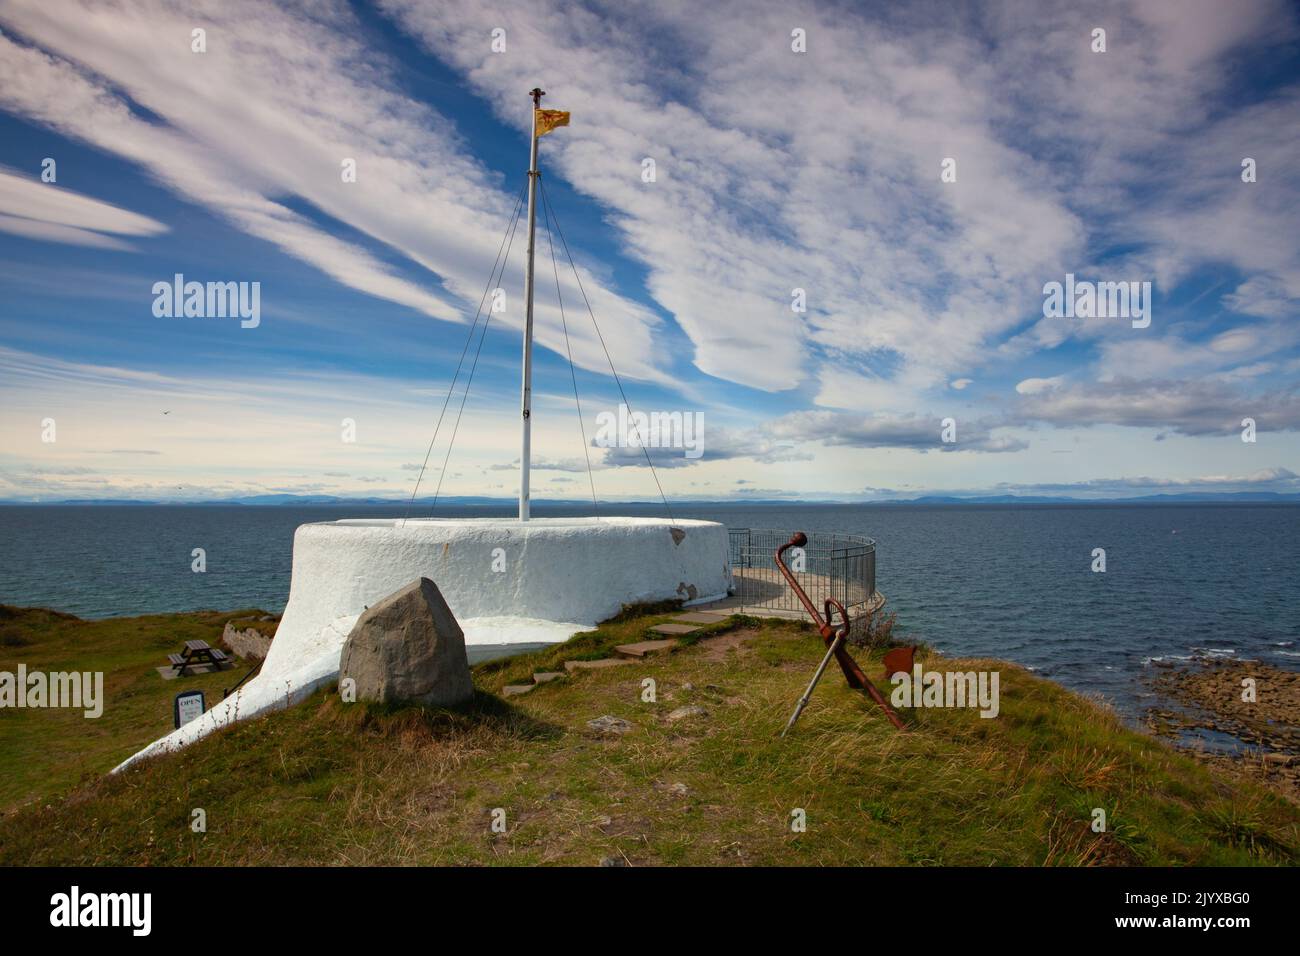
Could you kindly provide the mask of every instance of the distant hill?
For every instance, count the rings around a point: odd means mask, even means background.
[[[1068,496],[994,495],[962,496],[927,495],[910,498],[879,499],[817,498],[792,499],[774,498],[732,498],[726,499],[674,498],[671,502],[682,505],[761,506],[843,505],[887,506],[910,505],[991,505],[1099,504],[1274,503],[1300,503],[1300,494],[1271,492],[1224,492],[1208,493],[1162,494],[1109,498],[1084,498]],[[0,499],[2,505],[102,505],[269,506],[358,505],[399,507],[408,505],[408,499],[319,495],[267,494],[216,499],[174,500],[113,498],[42,500]],[[483,496],[442,496],[437,502],[450,506],[514,506],[515,498]],[[582,508],[591,501],[582,499],[549,499],[533,498],[534,505]],[[654,500],[626,501],[601,500],[602,508],[621,505],[650,506],[657,504]],[[414,501],[415,508],[428,508],[434,504],[432,497]]]
[[[1291,503],[1300,502],[1300,494],[1285,494],[1274,492],[1241,492],[1237,493],[1212,493],[1166,494],[1100,499],[1092,499],[1067,496],[1031,496],[997,495],[961,497],[947,496],[923,496],[911,499],[898,499],[885,502],[869,502],[884,504],[1085,504],[1152,503],[1273,502]]]

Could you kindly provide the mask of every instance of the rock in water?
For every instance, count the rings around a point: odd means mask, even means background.
[[[462,631],[436,585],[428,578],[421,578],[366,609],[351,630],[341,653],[339,680],[355,680],[356,699],[386,703],[410,702],[435,707],[453,706],[470,700],[474,693]]]

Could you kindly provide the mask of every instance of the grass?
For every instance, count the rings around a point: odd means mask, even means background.
[[[223,613],[212,611],[89,621],[45,609],[20,609],[0,604],[0,671],[15,672],[21,662],[31,670],[104,672],[104,716],[87,720],[80,709],[0,709],[0,809],[48,797],[86,779],[93,779],[172,728],[172,699],[180,690],[203,689],[210,705],[221,699],[223,688],[232,686],[248,668],[241,661],[231,670],[163,681],[154,668],[166,664],[166,654],[180,651],[185,640],[201,638],[218,647],[225,621],[233,617],[262,615],[258,610]]]
[[[108,706],[98,722],[52,711],[0,713],[0,744],[9,810],[0,821],[0,864],[594,864],[606,858],[640,864],[954,864],[959,865],[1294,864],[1300,807],[1247,781],[1230,780],[1148,736],[1129,730],[1109,711],[1006,662],[922,658],[930,668],[995,669],[1001,672],[1001,716],[985,721],[968,709],[908,712],[909,733],[900,734],[831,668],[790,738],[777,737],[821,654],[817,636],[790,624],[743,619],[708,628],[696,642],[631,665],[581,673],[503,701],[499,690],[568,659],[601,657],[615,644],[639,639],[671,610],[665,607],[625,614],[560,647],[475,668],[476,700],[458,712],[344,704],[329,690],[290,710],[236,725],[195,745],[110,778],[98,774],[170,726],[170,699],[179,682],[162,683],[152,668],[166,648],[189,636],[206,637],[231,615],[200,614],[87,623],[22,611],[11,625],[34,640],[27,648],[0,648],[0,670],[15,656],[55,669],[45,652],[66,654],[67,666],[114,661]],[[607,714],[628,720],[633,729],[618,737],[597,736],[586,721]],[[670,722],[666,715],[687,703],[704,707],[708,715]],[[190,830],[195,807],[206,812],[207,833]],[[1095,807],[1106,811],[1106,832],[1090,829]],[[879,671],[878,658],[856,651],[868,674]],[[790,828],[796,809],[807,816],[804,833]],[[103,724],[97,745],[86,738],[88,724]],[[655,681],[655,702],[643,700],[647,677]],[[491,827],[496,809],[504,810],[504,833]],[[64,756],[45,756],[38,734]],[[11,756],[13,742],[22,743],[26,758]]]

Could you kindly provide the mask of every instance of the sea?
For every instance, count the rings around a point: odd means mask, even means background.
[[[1250,659],[1300,671],[1300,506],[1292,504],[1086,504],[981,505],[675,504],[674,516],[715,520],[735,528],[842,532],[870,536],[877,544],[877,588],[886,596],[901,633],[951,654],[1012,660],[1078,691],[1103,699],[1134,721],[1151,701],[1143,678],[1152,667],[1202,658]],[[406,506],[96,505],[0,506],[0,604],[49,607],[89,618],[209,609],[259,608],[278,613],[287,601],[294,529],[304,523],[347,517],[402,516]],[[514,506],[438,507],[438,516],[511,515]],[[571,516],[591,511],[537,503],[536,516]],[[618,513],[664,516],[663,506],[618,505]],[[205,552],[206,573],[192,572],[195,548]],[[1105,573],[1093,571],[1096,548],[1105,549]]]

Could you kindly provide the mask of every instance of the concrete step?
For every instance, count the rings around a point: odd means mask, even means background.
[[[677,622],[702,625],[713,624],[726,620],[732,615],[726,612],[692,611],[675,615],[672,621]]]
[[[682,635],[691,633],[700,629],[699,625],[672,623],[663,623],[652,627],[648,630],[655,633],[677,635]]]
[[[628,658],[640,659],[652,654],[668,650],[678,644],[677,640],[667,639],[665,640],[651,640],[616,646],[614,649],[616,653]]]
[[[564,666],[566,671],[570,673],[581,670],[592,670],[603,669],[608,667],[629,664],[634,661],[627,659],[607,658],[596,660],[581,660],[565,661]]]
[[[544,684],[566,676],[564,672],[535,672],[532,676],[535,684]]]
[[[740,599],[734,596],[725,598],[706,604],[692,606],[688,612],[737,614],[742,613],[745,609]]]
[[[508,685],[502,688],[502,695],[506,697],[522,695],[530,692],[538,685],[534,684],[526,684],[524,685]]]

